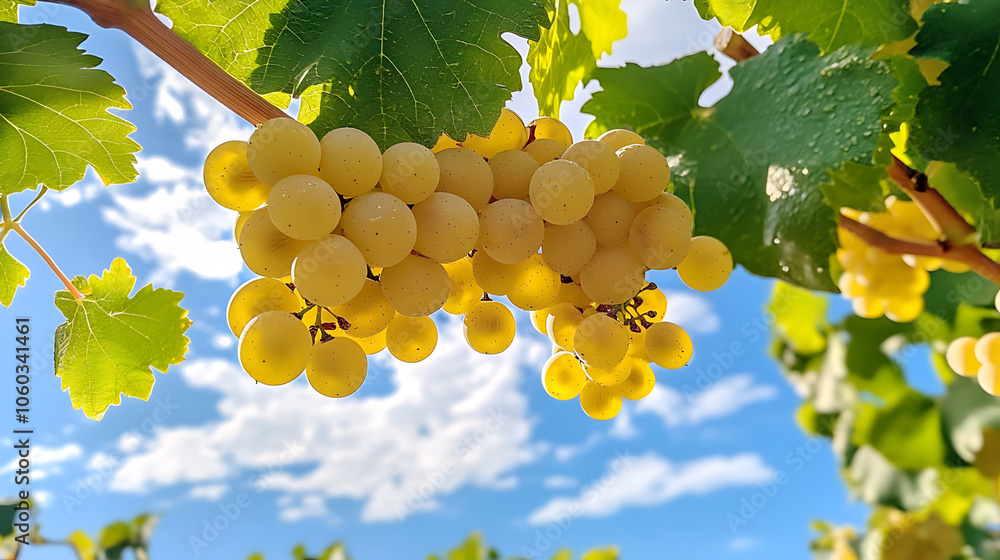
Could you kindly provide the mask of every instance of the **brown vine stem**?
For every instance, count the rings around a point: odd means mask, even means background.
[[[888,169],[890,177],[907,195],[911,200],[915,202],[929,220],[937,232],[943,236],[944,240],[954,245],[963,245],[975,243],[976,231],[940,193],[929,184],[927,176],[923,173],[911,168],[893,155],[893,162]]]
[[[14,222],[8,227],[22,237],[44,260],[63,283],[67,290],[69,291],[76,301],[83,301],[85,298],[81,292],[74,286],[70,280],[61,270],[51,257],[38,242],[29,235],[19,223]]]
[[[51,2],[75,7],[86,13],[101,27],[118,29],[129,35],[218,101],[252,124],[257,126],[273,118],[287,117],[284,111],[265,100],[245,85],[227,73],[191,44],[161,22],[153,12],[147,0],[46,0]]]

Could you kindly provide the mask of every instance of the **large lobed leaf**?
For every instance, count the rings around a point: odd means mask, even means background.
[[[239,0],[221,3],[208,0],[167,0],[157,3],[157,10],[174,20],[174,29],[223,67],[260,93],[280,92],[303,97],[301,117],[320,135],[335,127],[352,126],[368,132],[383,148],[400,141],[434,142],[442,131],[462,138],[466,132],[485,133],[491,128],[512,91],[520,89],[520,54],[500,37],[508,31],[533,40],[539,38],[539,26],[549,25],[545,0],[390,0],[379,3],[332,0]]]
[[[130,297],[136,279],[123,259],[117,258],[102,276],[76,277],[72,283],[86,296],[83,301],[76,301],[68,291],[56,292],[55,303],[67,320],[55,330],[55,373],[62,379],[62,388],[69,391],[74,408],[81,408],[91,418],[100,419],[108,406],[120,403],[121,394],[147,400],[154,381],[150,366],[165,373],[169,367],[183,360],[189,339],[183,335],[192,322],[187,317],[187,311],[178,305],[184,294],[147,285]]]
[[[30,274],[28,269],[8,252],[5,246],[0,241],[0,304],[6,307],[10,306],[14,298],[15,293],[18,287],[24,286]]]
[[[83,178],[88,165],[92,166],[106,184],[130,182],[137,176],[134,153],[141,147],[127,136],[136,129],[132,124],[108,112],[109,109],[130,109],[123,90],[108,73],[95,68],[101,60],[76,48],[87,36],[53,25],[23,25],[0,21],[0,153],[0,194],[9,194],[36,188],[40,183],[57,190],[65,189]]]

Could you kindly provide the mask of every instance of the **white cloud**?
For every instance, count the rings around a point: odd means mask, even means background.
[[[289,522],[295,522],[307,518],[314,518],[329,517],[329,512],[326,507],[325,501],[323,497],[318,495],[311,495],[299,496],[287,495],[278,499],[277,504],[281,509],[279,513],[279,517],[282,521]]]
[[[752,549],[757,547],[761,544],[760,540],[752,537],[747,537],[737,537],[732,539],[728,542],[727,547],[730,551],[740,552]]]
[[[561,462],[565,462],[591,449],[603,440],[603,435],[596,432],[591,432],[583,443],[575,445],[562,445],[555,448],[554,453],[557,460]]]
[[[189,496],[194,499],[200,499],[210,501],[215,501],[222,497],[229,488],[228,484],[223,484],[210,484],[192,487],[189,491]]]
[[[576,478],[564,475],[552,475],[547,477],[543,481],[543,487],[551,489],[567,489],[579,486],[579,482]]]
[[[600,478],[585,486],[577,496],[553,498],[530,514],[528,520],[532,525],[541,525],[578,517],[607,517],[629,507],[648,507],[664,504],[686,495],[702,495],[725,488],[755,484],[770,479],[774,473],[758,455],[749,453],[732,456],[711,456],[676,464],[653,453],[648,453],[642,456],[621,456],[609,462],[607,469]]]
[[[505,354],[486,358],[466,348],[460,319],[442,316],[438,321],[439,345],[432,357],[419,364],[402,364],[382,354],[370,360],[369,376],[390,375],[392,389],[386,394],[334,400],[317,395],[303,380],[279,388],[257,385],[233,363],[220,360],[193,361],[180,370],[189,385],[222,394],[216,409],[222,418],[202,426],[162,428],[125,459],[110,483],[112,491],[141,492],[177,484],[206,484],[243,476],[250,483],[288,495],[361,500],[363,521],[386,521],[439,507],[439,499],[466,485],[503,490],[518,483],[511,471],[538,458],[542,449],[532,442],[527,398],[519,391],[522,365],[536,369],[549,349],[535,339],[521,336]]]
[[[79,445],[70,443],[60,447],[52,447],[41,445],[33,445],[30,449],[30,465],[32,478],[37,480],[61,471],[60,464],[77,459],[83,455],[83,450]],[[19,456],[11,460],[0,470],[0,474],[12,473],[18,470]]]
[[[661,385],[656,386],[650,394],[636,404],[635,411],[638,415],[649,413],[660,417],[667,427],[694,425],[709,420],[735,414],[745,406],[775,398],[778,390],[773,386],[756,384],[752,376],[748,374],[737,374],[719,380],[703,391],[687,395],[669,387]]]
[[[665,292],[668,304],[664,319],[679,325],[689,332],[707,335],[717,332],[722,324],[720,318],[715,312],[710,302],[705,298],[691,293],[669,291]]]

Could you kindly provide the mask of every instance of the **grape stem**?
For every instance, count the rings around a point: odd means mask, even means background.
[[[0,244],[9,232],[13,231],[25,240],[45,261],[71,294],[77,302],[83,301],[84,297],[61,270],[44,248],[25,231],[20,222],[28,211],[46,194],[47,188],[43,187],[38,194],[14,219],[10,210],[8,195],[0,195],[0,216],[2,216],[2,228],[0,228]]]
[[[956,245],[963,245],[970,244],[975,242],[976,231],[940,193],[929,184],[927,176],[923,173],[911,168],[893,155],[893,162],[888,168],[890,178],[905,192],[910,199],[916,203],[938,233],[947,241]]]
[[[101,27],[119,29],[137,41],[204,91],[253,125],[258,126],[273,118],[288,117],[286,113],[257,94],[217,65],[190,43],[169,28],[156,17],[147,0],[45,0],[55,3],[75,7],[86,13]]]

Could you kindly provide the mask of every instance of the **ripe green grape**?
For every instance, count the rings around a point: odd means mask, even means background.
[[[618,246],[616,247],[599,247],[594,256],[583,268],[580,273],[580,284],[585,294],[594,302],[600,304],[620,304],[632,299],[645,284],[645,267],[637,254],[629,246]]]
[[[616,154],[606,143],[595,140],[583,140],[572,145],[562,154],[561,159],[577,163],[587,171],[593,182],[595,194],[600,195],[609,191],[618,180],[620,173],[620,163]]]
[[[353,394],[363,383],[366,377],[368,364],[366,353],[359,343],[347,337],[335,337],[315,346],[306,369],[308,382],[316,391],[325,396],[333,398],[341,398]]]
[[[579,360],[570,352],[557,352],[551,356],[542,368],[542,377],[543,387],[550,396],[559,400],[569,400],[579,396],[584,386],[587,382],[587,377]]]
[[[484,291],[476,282],[471,258],[465,257],[455,262],[442,264],[449,276],[450,286],[448,298],[442,308],[447,312],[454,315],[462,315],[468,312],[481,298]]]
[[[559,158],[564,153],[568,146],[551,139],[536,139],[524,146],[523,151],[531,156],[540,166]]]
[[[520,150],[527,141],[527,133],[524,123],[516,113],[506,108],[502,108],[501,113],[487,138],[469,134],[462,143],[463,147],[474,151],[483,158],[491,159],[501,152],[507,150]]]
[[[960,375],[967,377],[972,377],[976,376],[982,366],[982,362],[976,354],[977,338],[967,336],[956,339],[949,344],[946,353],[946,360],[950,368]]]
[[[300,311],[302,304],[299,298],[285,283],[273,278],[259,278],[249,281],[238,288],[229,301],[227,308],[227,320],[231,330],[235,336],[239,337],[247,323],[260,314],[269,311],[277,310],[291,313]]]
[[[686,232],[690,233],[693,227],[693,216],[690,209],[685,202],[673,194],[664,192],[651,200],[635,204],[639,205],[643,205],[643,209],[650,207],[661,207],[675,212],[681,215]]]
[[[321,141],[320,176],[338,193],[346,198],[352,198],[369,192],[378,184],[383,170],[382,154],[376,142],[366,133],[357,129],[345,127],[332,130],[325,135]]]
[[[617,151],[621,167],[619,179],[612,189],[624,195],[629,201],[634,203],[651,200],[666,190],[670,181],[670,168],[664,156],[657,150],[649,146],[632,144]]]
[[[581,357],[588,366],[600,369],[611,370],[623,360],[627,353],[629,345],[629,338],[627,330],[621,323],[602,313],[596,313],[584,319],[579,325],[574,336],[574,349]]]
[[[639,255],[646,267],[656,270],[665,270],[676,267],[685,259],[692,245],[689,224],[682,213],[662,206],[655,206],[646,209],[639,213],[631,224],[628,235],[630,245]]]
[[[438,336],[436,327],[433,320],[428,317],[410,317],[405,315],[397,314],[390,323],[386,331],[386,344],[389,351],[395,358],[407,363],[415,363],[426,359],[433,351],[436,346]]]
[[[475,210],[468,202],[454,194],[437,192],[413,206],[412,213],[415,220],[417,234],[414,250],[427,257],[443,263],[454,262],[464,257],[474,248],[479,237],[480,227],[479,217]]]
[[[560,275],[547,266],[540,254],[533,254],[525,261],[515,266],[515,273],[507,293],[507,296],[514,305],[521,309],[531,311],[545,308],[552,304],[558,295],[561,287],[561,280]]]
[[[510,199],[502,199],[488,205],[481,217],[480,240],[487,254],[495,260],[504,264],[515,264],[523,261],[538,251],[544,238],[544,221],[535,211],[530,204],[522,200]]]
[[[587,364],[584,369],[590,379],[603,386],[610,387],[614,387],[625,381],[630,376],[632,365],[632,359],[626,354],[619,363],[610,368],[600,368]]]
[[[454,194],[469,202],[477,212],[482,212],[490,201],[493,191],[493,173],[488,163],[480,156],[471,150],[460,148],[451,148],[435,154],[440,166],[440,181],[437,187],[438,192],[444,192]]]
[[[576,332],[584,319],[583,313],[574,305],[567,303],[560,303],[549,308],[549,315],[546,321],[546,330],[549,337],[557,346],[567,351],[574,351],[574,344]]]
[[[243,212],[256,209],[266,201],[270,187],[259,180],[253,173],[247,161],[247,143],[240,141],[231,141],[221,144],[212,150],[206,159],[203,176],[208,193],[217,203],[226,208]]]
[[[996,396],[1000,395],[1000,376],[997,375],[998,365],[991,363],[982,365],[978,372],[978,381],[983,390],[991,395]]]
[[[485,292],[495,295],[506,295],[510,287],[514,272],[511,265],[504,264],[496,261],[485,251],[478,251],[472,258],[473,273],[475,281]]]
[[[402,200],[390,194],[373,192],[356,198],[347,204],[341,221],[344,229],[344,236],[353,242],[361,251],[367,263],[374,267],[390,267],[396,265],[411,253],[417,238],[417,227],[412,211]]]
[[[488,355],[500,353],[507,349],[514,340],[515,332],[515,320],[510,310],[500,302],[492,301],[480,301],[465,316],[463,320],[465,338],[471,348],[477,352]]]
[[[582,220],[568,225],[558,225],[546,224],[542,245],[542,256],[550,268],[560,274],[569,276],[577,274],[590,261],[597,249],[597,241],[593,229]]]
[[[580,404],[586,414],[590,417],[597,420],[608,420],[613,418],[620,412],[622,405],[622,397],[616,393],[613,389],[598,384],[592,381],[588,380],[582,389],[580,395]]]
[[[564,146],[564,150],[570,146],[573,142],[572,135],[568,127],[557,119],[550,117],[541,117],[532,121],[527,128],[533,132],[533,136],[536,140],[541,139],[550,139],[558,142]]]
[[[532,177],[529,189],[529,195],[532,207],[547,222],[558,225],[565,225],[584,219],[594,203],[595,192],[594,185],[588,173],[582,166],[567,160],[558,160],[541,165]]]
[[[301,296],[314,304],[326,307],[333,307],[347,303],[357,296],[365,285],[368,270],[363,256],[359,249],[345,237],[337,235],[332,235],[309,243],[296,257],[292,266],[292,281]]]
[[[275,227],[269,216],[267,207],[256,210],[246,221],[239,237],[238,244],[243,260],[252,271],[258,275],[278,278],[289,275],[292,267],[292,263],[301,250],[306,246],[307,242],[294,239],[287,236]]]
[[[693,289],[701,291],[709,291],[717,289],[725,283],[732,271],[734,266],[731,252],[722,242],[714,238],[706,236],[699,236],[692,239],[688,254],[677,267],[678,274],[683,282]]]
[[[662,322],[654,324],[646,330],[645,339],[646,354],[654,362],[667,369],[677,369],[687,364],[691,357],[693,349],[691,339],[684,329],[674,323]]]
[[[331,308],[331,312],[335,315],[341,317],[350,323],[349,334],[357,338],[364,338],[375,334],[385,329],[390,321],[395,315],[395,311],[384,297],[381,284],[371,279],[366,278],[360,292],[347,303]]]
[[[449,295],[451,283],[447,273],[442,265],[429,259],[415,255],[410,255],[394,266],[385,268],[380,275],[380,281],[385,298],[398,313],[414,317],[430,315],[442,307]]]
[[[305,175],[293,175],[280,180],[272,188],[267,200],[268,214],[276,228],[286,235],[295,239],[309,241],[328,235],[335,229],[341,219],[341,202],[335,191],[324,180]]]
[[[319,170],[321,155],[320,143],[315,134],[306,126],[291,118],[276,118],[266,122],[253,132],[247,146],[247,161],[255,176],[267,185],[273,185],[283,178],[293,175],[317,175]]]
[[[430,195],[438,185],[441,174],[440,166],[434,153],[424,146],[410,142],[405,142],[394,145],[387,149],[383,155],[381,180],[380,184],[383,191],[396,197],[408,204],[415,204]]]
[[[606,246],[613,246],[621,244],[628,238],[630,229],[636,216],[632,205],[622,194],[615,192],[608,192],[596,198],[591,209],[583,220],[589,225],[594,232],[598,244]]]
[[[627,399],[632,400],[641,400],[650,394],[655,385],[655,375],[648,363],[640,359],[630,358],[631,362],[631,370],[629,376],[622,382],[612,388],[614,392]]]
[[[239,339],[238,352],[241,365],[248,374],[257,381],[269,385],[282,385],[295,379],[305,368],[309,361],[312,350],[312,338],[307,327],[291,313],[275,310],[262,313],[249,322],[244,329]]]
[[[996,332],[992,332],[984,335],[976,343],[974,349],[975,356],[981,363],[1000,364],[1000,333]]]
[[[529,197],[529,189],[532,176],[539,167],[539,163],[529,154],[518,149],[500,152],[488,162],[494,179],[494,187],[493,196],[497,199],[511,198],[516,199],[525,199]]]
[[[634,144],[645,144],[644,139],[639,135],[632,131],[624,129],[617,129],[604,132],[597,140],[608,145],[612,150],[616,152],[622,148]]]

